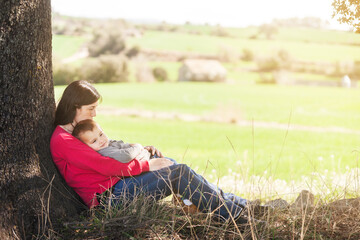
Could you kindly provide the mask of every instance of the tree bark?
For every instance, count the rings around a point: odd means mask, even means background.
[[[0,0],[0,114],[0,197],[1,201],[0,210],[0,239],[12,239],[41,238],[52,234],[49,230],[57,223],[54,219],[66,218],[77,214],[74,205],[79,202],[67,192],[64,182],[59,176],[51,159],[49,148],[49,142],[53,129],[53,124],[55,105],[52,76],[51,19],[51,9],[50,0]]]

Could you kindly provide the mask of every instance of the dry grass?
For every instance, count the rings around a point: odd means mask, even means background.
[[[232,189],[231,192],[240,192],[251,199],[259,198],[259,200],[251,202],[252,206],[260,204],[272,207],[264,214],[254,213],[251,208],[243,212],[244,216],[263,221],[259,224],[252,222],[246,227],[235,224],[234,218],[224,222],[215,221],[211,213],[201,213],[189,214],[179,203],[169,198],[156,202],[152,196],[137,195],[133,200],[123,197],[114,203],[113,195],[106,191],[101,197],[100,206],[84,213],[76,222],[65,222],[62,229],[53,229],[48,214],[49,209],[48,201],[42,201],[44,212],[40,223],[46,227],[46,232],[39,232],[38,239],[340,239],[360,239],[360,205],[359,188],[360,184],[359,169],[350,169],[344,174],[322,174],[313,175],[312,179],[303,179],[308,190],[299,191],[295,184],[286,184],[270,178],[252,176],[246,180],[235,175],[220,179],[221,185],[230,186],[241,186],[236,190]],[[50,184],[49,193],[44,195],[43,200],[50,196],[51,182]],[[295,197],[289,198],[290,194]]]
[[[64,223],[64,228],[59,233],[57,237],[67,239],[70,235],[72,239],[360,239],[360,198],[337,200],[327,203],[322,199],[317,198],[308,191],[303,191],[292,204],[279,206],[263,215],[254,216],[252,212],[245,212],[244,215],[249,215],[265,222],[266,224],[258,225],[252,224],[245,228],[236,225],[232,219],[226,222],[218,222],[213,220],[211,214],[200,213],[188,214],[178,205],[167,199],[157,202],[151,197],[138,196],[133,202],[123,199],[119,205],[111,205],[108,200],[102,201],[102,206],[85,213],[81,221]],[[275,205],[277,201],[272,201],[269,205]]]

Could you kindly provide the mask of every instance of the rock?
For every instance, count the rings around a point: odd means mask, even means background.
[[[301,192],[295,201],[291,206],[293,208],[303,208],[303,209],[307,207],[312,207],[314,204],[314,195],[310,192],[306,190],[302,190]]]
[[[249,200],[248,205],[255,206],[260,205],[261,204],[261,200],[260,199],[256,199],[251,201],[250,202]]]
[[[327,205],[329,207],[334,210],[344,211],[349,210],[356,209],[360,209],[360,198],[353,198],[351,199],[343,199],[332,202]]]
[[[290,206],[290,204],[285,200],[280,198],[278,199],[272,200],[265,203],[265,206],[270,206],[276,209],[284,209]]]
[[[185,59],[183,66],[179,70],[179,76],[178,81],[193,81],[198,82],[202,81],[209,82],[225,82],[227,73],[226,69],[221,65],[219,61],[215,60],[193,59]]]
[[[346,75],[341,79],[341,83],[342,87],[349,88],[351,87],[351,80],[348,75]]]

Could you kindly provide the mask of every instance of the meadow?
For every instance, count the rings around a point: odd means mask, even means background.
[[[256,60],[244,61],[239,58],[245,48],[258,57],[274,56],[274,51],[285,50],[294,61],[303,61],[318,63],[337,63],[360,60],[360,36],[347,32],[302,28],[290,28],[280,27],[270,40],[260,33],[258,27],[236,28],[226,28],[186,24],[181,26],[163,25],[164,29],[175,27],[176,31],[159,30],[157,25],[147,25],[141,38],[126,38],[126,49],[136,46],[142,49],[166,52],[187,52],[217,56],[223,53],[233,54],[238,60],[222,63],[228,72],[228,82],[223,84],[195,83],[177,82],[178,70],[183,63],[158,59],[146,61],[150,68],[159,67],[165,69],[168,74],[168,82],[147,84],[143,83],[136,83],[136,67],[134,61],[128,60],[129,72],[129,83],[96,84],[97,89],[103,96],[97,119],[111,138],[157,146],[168,156],[190,165],[213,181],[236,173],[247,181],[253,175],[276,179],[301,181],[304,176],[310,176],[314,172],[332,172],[341,173],[358,166],[357,152],[360,133],[360,96],[358,88],[345,88],[257,84],[262,79],[261,75],[272,75],[272,72],[258,72]],[[75,36],[53,35],[53,56],[60,61],[73,55],[90,40],[87,36]],[[288,72],[289,78],[304,79],[311,81],[339,81],[339,76],[308,71]],[[56,100],[60,96],[65,86],[55,86]],[[80,65],[83,59],[68,63],[69,68]],[[225,35],[217,36],[219,28]]]
[[[103,98],[96,118],[110,138],[123,140],[127,142],[138,142],[144,145],[155,145],[168,156],[190,165],[213,180],[233,172],[249,177],[254,174],[260,176],[286,180],[300,180],[303,175],[307,176],[316,171],[344,172],[348,168],[358,167],[358,154],[360,107],[360,96],[357,89],[305,87],[292,87],[264,85],[185,83],[165,83],[149,84],[120,83],[116,84],[95,84]],[[183,121],[179,119],[157,119],[132,116],[131,109],[139,111],[149,111],[155,113],[172,113],[211,118],[211,116],[223,116],[225,123],[213,122]],[[60,97],[65,86],[56,86],[55,90],[56,100]],[[125,116],[116,114],[118,109],[129,111]],[[247,125],[235,124],[245,120]],[[281,129],[274,123],[281,124]],[[300,126],[314,127],[307,129]],[[260,121],[263,125],[257,126]]]
[[[54,35],[52,39],[52,45],[54,50],[53,53],[53,57],[57,59],[55,60],[60,60],[71,56],[76,53],[86,40],[86,38],[81,36],[74,36],[58,35]]]
[[[347,35],[343,34],[341,39],[334,31],[326,32],[320,35],[317,31],[310,31],[299,33],[305,35],[317,32],[314,39],[301,39],[293,36],[291,32],[284,30],[280,31],[278,37],[271,40],[263,38],[255,39],[249,39],[250,35],[246,35],[246,37],[223,37],[207,35],[197,35],[178,32],[171,33],[155,31],[146,31],[142,38],[134,38],[128,40],[129,47],[136,45],[146,49],[165,50],[171,51],[192,52],[207,54],[218,54],[220,47],[229,47],[234,51],[241,53],[244,48],[249,49],[259,55],[271,55],[274,51],[282,49],[287,51],[290,55],[299,60],[324,61],[336,62],[343,60],[360,60],[360,48],[355,46],[360,42],[359,38],[352,39],[354,40],[348,44]]]

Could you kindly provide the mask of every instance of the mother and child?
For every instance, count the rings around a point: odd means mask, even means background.
[[[212,213],[215,219],[225,220],[234,219],[237,224],[248,224],[250,218],[243,213],[249,211],[250,201],[231,193],[225,193],[219,188],[208,181],[185,164],[180,164],[170,158],[166,157],[157,149],[153,146],[142,146],[138,144],[130,144],[119,141],[109,140],[98,124],[92,120],[96,115],[96,110],[101,96],[92,84],[86,81],[82,80],[73,82],[66,87],[56,109],[54,122],[55,128],[50,141],[50,148],[53,160],[61,174],[69,186],[73,188],[89,208],[99,205],[97,196],[109,190],[115,199],[133,199],[139,194],[147,195],[158,201],[172,194],[176,194],[191,201],[201,212]]]

